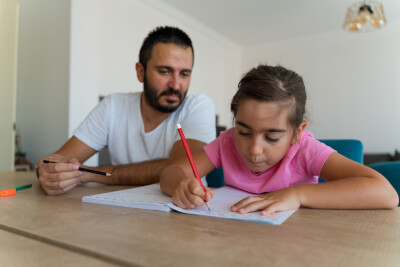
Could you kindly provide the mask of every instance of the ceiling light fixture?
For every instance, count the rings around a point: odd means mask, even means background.
[[[368,1],[364,0],[363,2],[356,3],[350,6],[348,9],[343,26],[343,29],[348,31],[355,32],[367,32],[379,29],[386,24],[386,19],[384,15],[383,8],[382,4],[377,1]]]

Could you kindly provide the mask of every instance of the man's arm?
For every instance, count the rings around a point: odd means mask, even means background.
[[[142,163],[117,166],[104,166],[97,168],[97,169],[111,173],[111,177],[89,174],[91,173],[85,173],[81,178],[81,182],[95,182],[107,184],[145,185],[159,182],[159,178],[162,171],[167,167],[187,157],[184,147],[181,141],[177,141],[173,146],[169,158],[165,159],[154,160]],[[188,139],[187,141],[193,155],[202,150],[206,143],[196,140]]]
[[[55,154],[61,155],[66,158],[71,159],[71,158],[75,158],[80,162],[84,162],[96,153],[97,151],[93,149],[84,143],[74,136],[72,136]]]
[[[144,185],[158,182],[161,172],[168,166],[182,159],[187,157],[181,141],[177,141],[172,148],[169,158],[165,159],[155,160],[142,163],[118,166],[104,166],[92,169],[102,170],[113,174],[111,177],[103,176],[77,170],[81,162],[85,161],[97,152],[75,137],[72,137],[56,152],[40,159],[37,165],[38,169],[38,179],[44,191],[50,195],[57,195],[68,191],[75,187],[80,182],[95,182],[107,184],[117,184]],[[192,153],[196,153],[202,149],[206,144],[196,140],[187,140]],[[44,159],[60,162],[56,164],[42,164]]]

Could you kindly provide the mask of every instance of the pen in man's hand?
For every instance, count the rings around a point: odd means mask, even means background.
[[[78,170],[88,172],[97,174],[107,176],[111,176],[112,174],[105,172],[91,169],[80,167],[79,166]],[[56,163],[58,162],[47,160],[43,160],[43,163],[47,163],[45,164],[52,163]]]

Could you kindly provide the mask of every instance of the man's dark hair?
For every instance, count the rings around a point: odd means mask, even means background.
[[[193,57],[194,60],[194,52],[191,39],[189,37],[186,33],[178,28],[169,26],[160,26],[151,31],[148,35],[144,40],[141,48],[139,54],[139,62],[146,68],[147,63],[151,55],[152,50],[155,44],[159,43],[163,43],[167,44],[171,43],[184,48],[190,47],[192,51]]]

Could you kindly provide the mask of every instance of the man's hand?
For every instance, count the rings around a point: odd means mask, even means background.
[[[56,195],[64,193],[70,190],[76,186],[80,180],[80,177],[84,174],[78,170],[80,164],[77,159],[73,158],[68,160],[64,157],[56,154],[52,154],[48,156],[39,160],[36,166],[38,175],[38,179],[41,186],[45,192],[49,195]],[[58,163],[43,163],[44,159],[57,162]]]

